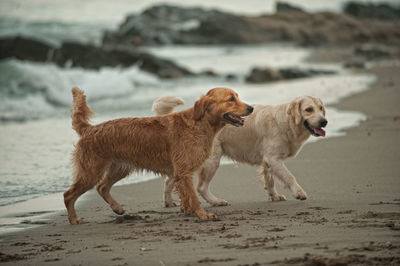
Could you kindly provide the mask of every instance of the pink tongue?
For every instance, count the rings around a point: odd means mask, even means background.
[[[318,129],[319,128],[315,128],[313,129],[315,134],[319,136],[323,136],[323,138],[326,134],[326,133],[322,128]]]
[[[231,115],[231,119],[232,118],[237,121],[240,122],[242,122],[243,119],[242,118]]]

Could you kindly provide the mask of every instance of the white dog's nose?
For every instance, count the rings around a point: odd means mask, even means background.
[[[325,127],[327,125],[328,121],[324,118],[319,121],[320,127]]]

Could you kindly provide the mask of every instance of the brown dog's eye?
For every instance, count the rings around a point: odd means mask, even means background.
[[[313,112],[313,109],[314,108],[310,107],[304,110],[307,112],[311,112],[309,113]]]
[[[235,97],[234,96],[230,96],[232,97],[228,100],[232,102],[235,101]]]

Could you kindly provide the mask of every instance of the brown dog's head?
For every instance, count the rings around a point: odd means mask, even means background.
[[[253,107],[244,103],[240,101],[236,92],[230,89],[226,88],[215,88],[210,90],[209,90],[207,94],[203,96],[195,103],[194,110],[194,119],[198,120],[205,116],[209,116],[210,120],[217,122],[226,122],[236,126],[244,126],[244,120],[241,116],[246,116],[252,113]]]
[[[298,98],[291,102],[287,112],[293,119],[295,124],[299,126],[302,122],[304,126],[312,135],[317,137],[327,135],[323,129],[327,124],[328,122],[325,117],[325,108],[321,100],[321,99],[309,96]]]

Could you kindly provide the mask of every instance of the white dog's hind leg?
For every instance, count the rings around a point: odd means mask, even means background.
[[[278,193],[275,188],[274,183],[273,174],[271,170],[271,168],[270,170],[266,164],[265,166],[261,166],[259,170],[260,176],[264,184],[264,189],[267,190],[269,196],[272,201],[282,201],[286,200],[286,197],[283,195]]]
[[[273,172],[283,183],[289,187],[293,195],[296,199],[304,200],[307,199],[307,194],[297,182],[295,178],[288,169],[287,169],[282,160],[276,159],[269,159],[267,158],[266,160],[270,166]]]
[[[165,179],[164,184],[164,189],[163,202],[165,207],[175,207],[176,205],[172,198],[172,193],[174,186],[174,179],[171,177],[167,176]]]
[[[212,194],[209,188],[209,184],[215,174],[215,173],[219,166],[222,154],[222,150],[219,144],[215,141],[213,151],[210,157],[205,161],[200,169],[198,176],[198,180],[197,189],[198,192],[206,201],[214,206],[225,206],[229,203],[225,200],[217,198],[216,196]]]

